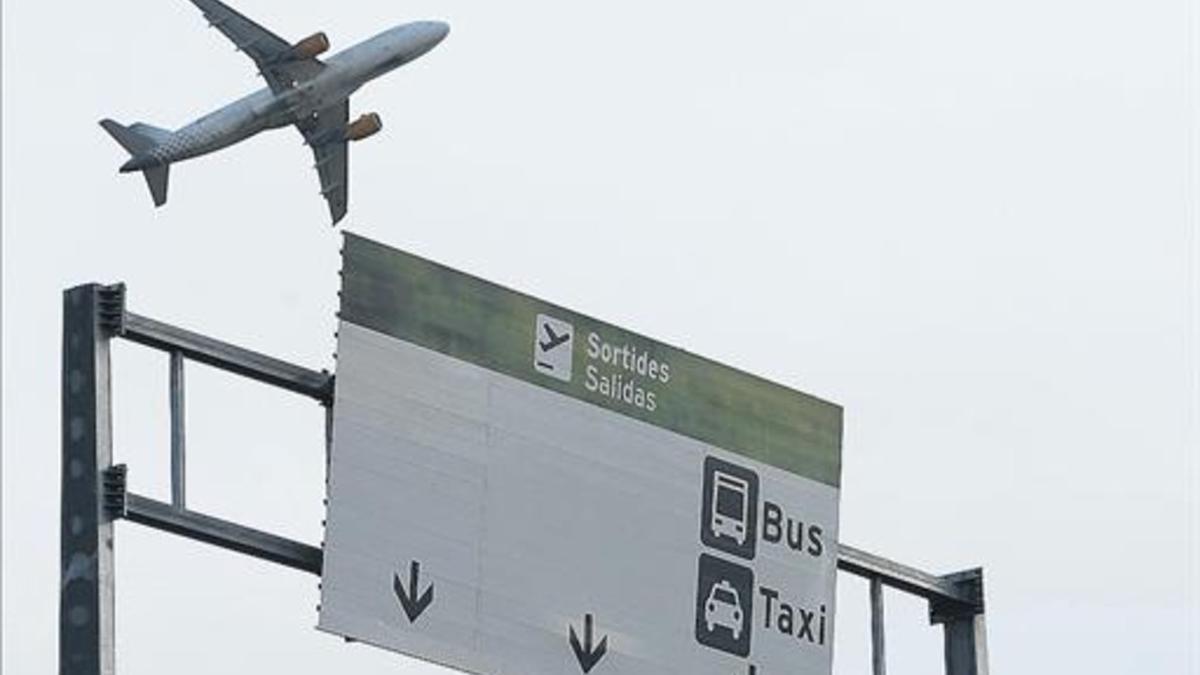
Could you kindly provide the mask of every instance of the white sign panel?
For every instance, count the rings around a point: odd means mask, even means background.
[[[346,247],[320,623],[323,630],[468,671],[487,674],[828,674],[831,670],[840,457],[840,408],[574,313],[351,236]]]

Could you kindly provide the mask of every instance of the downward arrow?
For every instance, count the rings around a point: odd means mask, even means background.
[[[420,563],[413,560],[410,565],[409,582],[406,590],[398,574],[394,575],[393,589],[410,623],[414,622],[433,601],[433,584],[431,583],[424,593],[417,597]]]
[[[586,674],[597,664],[606,653],[607,645],[607,636],[603,636],[593,651],[593,615],[589,613],[585,615],[584,642],[581,646],[574,627],[569,624],[570,638],[570,644],[582,670]]]

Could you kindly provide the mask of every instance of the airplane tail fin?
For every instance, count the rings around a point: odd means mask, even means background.
[[[146,157],[147,153],[169,137],[171,132],[147,124],[137,123],[126,127],[110,119],[104,119],[99,124],[133,157],[126,166],[133,165],[142,171],[152,196],[155,206],[161,206],[167,202],[169,171],[169,164],[158,164],[138,166],[140,159]]]

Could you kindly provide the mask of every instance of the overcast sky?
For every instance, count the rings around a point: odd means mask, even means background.
[[[430,2],[240,0],[236,7],[291,40],[325,29],[337,50],[399,22],[433,17],[452,23],[452,35],[433,53],[359,92],[351,111],[381,113],[384,132],[352,147],[348,229],[782,382],[845,405],[842,541],[936,572],[985,567],[991,663],[995,673],[1200,673],[1197,339],[1197,6],[1185,0],[1012,0],[1004,2],[857,0],[724,3],[669,0]],[[58,569],[60,291],[77,283],[127,281],[130,309],[315,368],[333,368],[339,233],[330,228],[309,155],[294,130],[279,130],[173,169],[169,204],[155,211],[140,177],[116,175],[126,155],[95,123],[104,116],[174,128],[259,86],[254,70],[185,0],[71,3],[10,0],[3,4],[3,672],[42,674],[55,667]],[[244,672],[446,673],[439,668],[316,632],[317,578],[123,523],[117,525],[118,661],[122,674]],[[323,415],[314,402],[193,365],[187,373],[191,506],[313,543],[322,539]],[[167,498],[166,357],[122,343],[114,352],[117,460],[130,464],[132,490]],[[919,602],[888,594],[890,674],[939,673],[940,639]],[[865,588],[856,578],[841,577],[835,672],[867,672]]]

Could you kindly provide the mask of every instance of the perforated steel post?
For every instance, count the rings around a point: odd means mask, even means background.
[[[105,475],[112,461],[109,336],[120,325],[123,287],[90,284],[69,289],[64,295],[63,329],[61,450],[62,462],[60,542],[61,564],[59,639],[59,672],[64,675],[111,675],[115,672],[113,523],[105,507]]]

